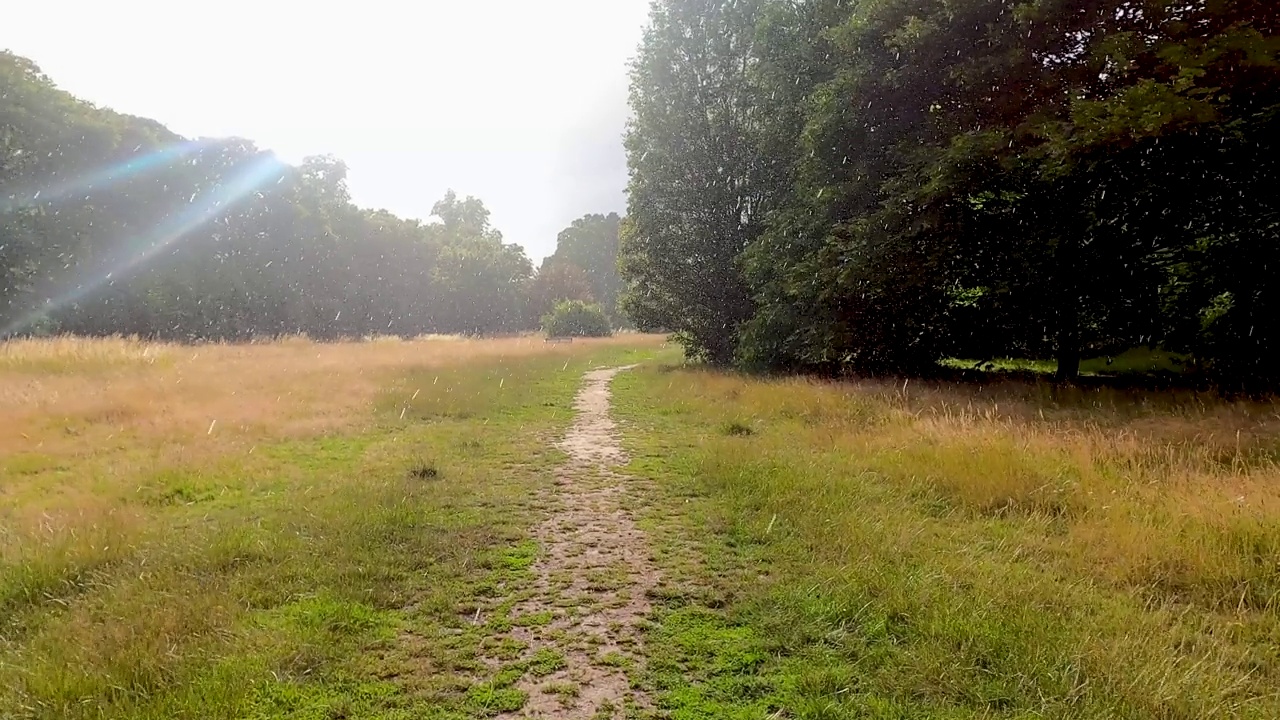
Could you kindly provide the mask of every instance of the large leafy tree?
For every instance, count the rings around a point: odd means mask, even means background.
[[[487,331],[515,331],[529,326],[527,303],[527,287],[532,275],[532,265],[519,246],[504,243],[501,234],[489,225],[489,212],[479,200],[471,197],[459,201],[451,190],[434,208],[434,214],[442,220],[441,224],[429,228],[440,248],[432,279],[436,292],[432,312],[434,325],[448,332],[477,333]]]
[[[734,358],[740,326],[753,312],[749,290],[738,263],[740,254],[759,233],[764,194],[753,130],[762,122],[751,99],[753,90],[750,78],[757,15],[763,3],[752,0],[660,0],[652,5],[650,24],[632,70],[631,106],[635,116],[625,140],[630,172],[628,219],[621,237],[620,268],[628,288],[622,307],[642,327],[662,327],[676,332],[690,354],[716,362],[729,362]]]
[[[1275,195],[1265,189],[1277,163],[1274,135],[1280,89],[1276,6],[1262,0],[819,0],[742,2],[658,1],[633,75],[630,209],[623,228],[622,267],[631,288],[624,305],[642,326],[675,329],[694,355],[764,367],[820,371],[926,372],[945,354],[1057,356],[1061,378],[1075,377],[1082,353],[1158,343],[1189,350],[1222,380],[1280,382],[1275,301],[1269,278],[1278,237]]]
[[[768,230],[746,251],[745,262],[759,308],[746,330],[743,356],[759,364],[789,367],[920,371],[942,354],[1057,353],[1062,377],[1074,377],[1082,351],[1177,339],[1167,324],[1178,324],[1186,337],[1216,326],[1218,335],[1201,335],[1198,347],[1218,357],[1226,339],[1253,332],[1248,358],[1267,357],[1266,291],[1253,273],[1200,271],[1245,255],[1267,268],[1275,215],[1269,194],[1250,191],[1274,164],[1274,147],[1260,130],[1275,118],[1275,9],[1257,3],[1101,2],[963,0],[945,3],[881,2],[797,3],[776,14],[764,37],[782,38],[759,55],[766,97],[785,96],[806,110],[794,144],[771,146],[765,165],[787,164],[796,171],[788,194],[768,216]],[[774,110],[785,139],[795,120]]]
[[[1084,5],[1072,2],[1020,3],[987,24],[979,55],[948,63],[974,124],[949,130],[920,187],[929,201],[948,204],[966,234],[956,234],[946,253],[966,287],[978,289],[976,317],[1002,332],[978,334],[998,350],[1000,336],[1034,347],[1038,338],[1048,338],[1064,379],[1076,375],[1082,348],[1122,347],[1155,340],[1179,342],[1168,330],[1189,308],[1174,309],[1165,280],[1194,247],[1223,247],[1227,236],[1275,237],[1271,200],[1249,190],[1276,161],[1274,147],[1258,129],[1273,119],[1280,88],[1275,37],[1277,12],[1261,4],[1115,0]],[[1268,262],[1266,241],[1254,246],[1262,266]],[[1253,358],[1273,335],[1260,331]],[[1247,273],[1236,278],[1256,288]],[[936,34],[952,31],[950,20]]]

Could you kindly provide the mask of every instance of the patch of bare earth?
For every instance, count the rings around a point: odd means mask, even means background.
[[[626,367],[590,371],[575,401],[576,421],[558,446],[570,457],[558,471],[555,496],[550,499],[550,515],[534,532],[542,550],[533,568],[536,578],[531,595],[516,606],[511,617],[518,619],[509,636],[526,647],[525,657],[563,657],[554,672],[527,673],[518,685],[529,697],[521,710],[502,717],[590,719],[634,717],[652,709],[644,695],[632,688],[628,673],[641,663],[639,627],[651,611],[646,597],[657,577],[646,538],[625,508],[628,479],[613,469],[627,460],[619,444],[616,427],[609,414],[611,379]],[[520,624],[520,617],[544,618],[544,622]]]

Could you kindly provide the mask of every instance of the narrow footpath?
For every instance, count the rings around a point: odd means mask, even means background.
[[[642,662],[639,627],[650,611],[647,595],[658,579],[646,538],[624,506],[627,478],[614,469],[627,461],[609,412],[611,379],[630,366],[589,371],[575,401],[576,420],[559,445],[569,459],[557,472],[555,497],[551,499],[549,517],[533,531],[542,551],[533,568],[536,578],[532,595],[514,608],[514,616],[550,615],[550,621],[540,626],[512,628],[508,635],[526,646],[526,656],[554,654],[564,658],[563,668],[543,677],[526,676],[518,685],[529,697],[521,711],[501,716],[511,718],[554,718],[599,720],[638,716],[651,709],[648,698],[631,687],[627,672]]]

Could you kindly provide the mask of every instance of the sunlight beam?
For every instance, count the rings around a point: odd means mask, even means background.
[[[157,227],[153,233],[141,239],[142,250],[127,256],[87,282],[82,283],[58,296],[50,298],[39,308],[24,315],[0,330],[0,338],[9,337],[26,329],[47,315],[87,295],[111,281],[117,275],[123,274],[142,265],[198,228],[228,210],[233,204],[249,195],[272,180],[280,177],[287,167],[272,155],[265,155],[247,162],[244,167],[216,186],[212,191],[193,199],[189,206]]]
[[[48,203],[53,203],[116,182],[169,166],[194,154],[207,145],[207,141],[184,141],[141,154],[115,164],[87,172],[52,186],[14,191],[0,201],[0,214]]]

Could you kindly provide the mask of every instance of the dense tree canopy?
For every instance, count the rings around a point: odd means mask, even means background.
[[[575,275],[580,271],[589,286],[589,297],[578,297],[571,295],[561,295],[555,299],[592,299],[599,303],[607,314],[615,315],[621,284],[617,266],[618,248],[621,219],[615,212],[607,215],[590,214],[577,219],[567,228],[558,234],[556,252],[544,260],[540,273],[554,272],[556,268],[564,268],[562,274]]]
[[[1276,129],[1280,128],[1280,7],[1263,0],[657,0],[633,75],[630,208],[622,248],[624,278],[632,284],[625,305],[638,321],[677,329],[692,355],[773,369],[924,372],[944,356],[1056,355],[1063,377],[1075,375],[1081,353],[1153,344],[1190,352],[1202,368],[1227,381],[1280,381],[1280,300],[1269,279],[1280,258],[1279,200],[1267,180],[1277,169]]]
[[[530,297],[531,309],[541,315],[551,311],[559,302],[567,300],[586,302],[594,302],[595,294],[591,279],[581,267],[568,261],[550,257],[544,260],[533,282]]]
[[[0,335],[54,330],[90,334],[122,333],[174,339],[232,339],[300,332],[321,338],[437,332],[490,333],[537,327],[539,313],[527,307],[533,266],[520,247],[504,243],[482,202],[449,194],[433,208],[439,222],[424,223],[354,206],[347,192],[345,165],[330,157],[314,157],[293,168],[239,139],[192,141],[173,134],[157,123],[95,107],[62,92],[30,61],[5,52],[0,55]]]
[[[530,306],[540,317],[550,313],[564,301],[575,301],[599,306],[609,327],[621,325],[622,318],[618,311],[617,303],[621,287],[621,281],[618,270],[618,253],[621,219],[615,212],[607,215],[589,214],[576,220],[558,235],[556,251],[544,259],[533,282],[530,297]]]

